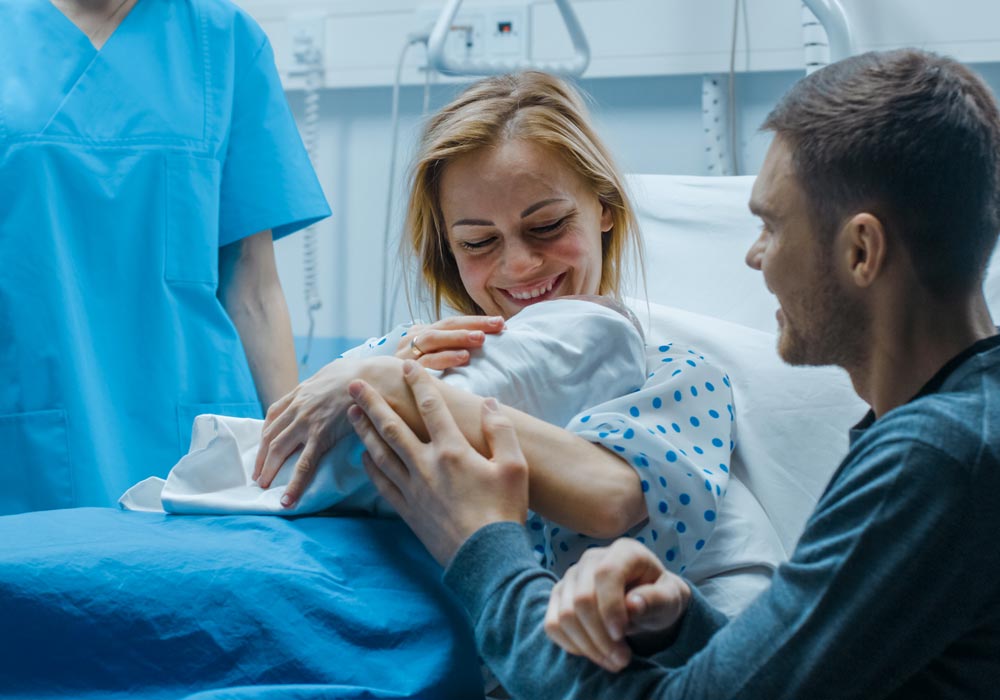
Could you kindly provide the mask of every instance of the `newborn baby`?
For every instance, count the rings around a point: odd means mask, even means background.
[[[509,319],[503,332],[487,336],[483,347],[472,352],[469,364],[439,373],[443,381],[478,395],[495,397],[501,403],[562,427],[582,410],[638,390],[645,382],[645,352],[641,328],[630,310],[611,298],[590,295],[565,297],[533,304]],[[180,513],[270,514],[291,515],[317,512],[336,506],[340,509],[392,513],[368,480],[361,463],[362,443],[352,434],[338,442],[321,461],[314,480],[293,508],[284,508],[279,501],[293,473],[298,452],[284,463],[269,489],[261,489],[251,478],[263,424],[263,420],[204,415],[196,417],[189,453],[179,461],[164,480],[153,477],[133,486],[119,499],[122,508]],[[381,341],[347,351],[344,357],[364,354],[374,347],[394,347],[407,328],[401,325]]]

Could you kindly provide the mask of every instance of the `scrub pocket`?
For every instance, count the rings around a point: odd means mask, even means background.
[[[218,240],[221,174],[220,164],[214,159],[184,154],[174,154],[166,156],[165,211],[165,280],[172,283],[203,284],[216,287],[218,278]]]
[[[183,456],[189,452],[192,430],[195,417],[204,414],[210,414],[244,418],[263,418],[262,410],[259,402],[247,402],[245,403],[211,403],[179,404],[177,409],[178,421],[178,436],[180,452]]]
[[[74,491],[69,454],[65,410],[46,410],[19,414],[0,415],[0,440],[4,453],[0,460],[0,515],[4,515],[30,511],[74,507]]]

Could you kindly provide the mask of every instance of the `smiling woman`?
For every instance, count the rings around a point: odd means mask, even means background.
[[[602,266],[602,237],[613,227],[609,207],[602,203],[579,175],[564,165],[553,150],[526,140],[510,139],[497,146],[461,156],[444,168],[441,177],[441,210],[447,229],[448,243],[466,293],[482,312],[509,317],[530,304],[567,294],[596,294],[600,286]]]
[[[642,251],[637,224],[621,177],[610,154],[592,128],[582,99],[568,84],[546,73],[527,72],[479,81],[435,115],[427,125],[414,166],[407,227],[438,313],[443,303],[466,314],[499,313],[509,316],[531,302],[568,294],[618,294],[624,275],[631,268],[641,269]]]
[[[288,456],[302,447],[294,476],[284,492],[292,506],[311,480],[319,457],[348,433],[349,385],[358,377],[374,385],[413,430],[427,437],[412,395],[402,378],[402,366],[373,362],[390,355],[439,369],[462,365],[503,326],[486,324],[489,319],[510,319],[538,302],[576,295],[616,297],[631,265],[641,263],[641,247],[632,207],[613,159],[594,131],[581,97],[568,83],[547,74],[530,72],[484,79],[474,84],[427,121],[413,167],[406,227],[410,252],[416,255],[438,316],[444,305],[463,314],[377,340],[331,364],[274,405],[267,417],[254,477],[266,488]],[[715,527],[728,483],[735,417],[729,378],[700,352],[665,338],[647,339],[641,385],[596,406],[574,405],[575,417],[567,424],[553,425],[506,405],[499,410],[513,423],[528,466],[531,517],[527,531],[540,558],[554,571],[561,572],[597,541],[628,533],[651,549],[669,568],[683,573],[702,553]],[[463,435],[481,455],[491,453],[481,420],[483,398],[440,381],[440,389]],[[547,390],[528,374],[512,378],[512,394]],[[564,332],[569,337],[582,331],[567,317]]]

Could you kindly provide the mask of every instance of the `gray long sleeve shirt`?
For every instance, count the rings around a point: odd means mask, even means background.
[[[691,699],[762,698],[995,698],[1000,680],[1000,549],[995,538],[1000,529],[1000,335],[975,344],[944,367],[913,400],[874,421],[871,415],[853,431],[850,451],[821,498],[790,561],[780,567],[771,586],[745,612],[728,623],[696,593],[671,646],[649,656],[635,658],[628,668],[615,675],[559,649],[546,638],[542,625],[554,577],[536,565],[522,527],[507,522],[484,527],[462,546],[445,573],[445,580],[470,612],[482,656],[513,697],[534,700],[554,698]]]

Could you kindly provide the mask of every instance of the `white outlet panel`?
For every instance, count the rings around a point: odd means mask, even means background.
[[[524,5],[510,5],[512,6],[488,8],[485,13],[486,19],[485,43],[484,52],[486,58],[527,58],[526,52],[529,45],[529,15]]]
[[[444,51],[447,58],[457,61],[463,61],[471,59],[480,59],[484,57],[486,26],[486,19],[481,7],[472,5],[467,12],[463,5],[454,19],[446,39]],[[423,5],[418,7],[414,14],[415,18],[414,26],[416,31],[425,32],[429,35],[441,12],[442,7],[434,5]]]

